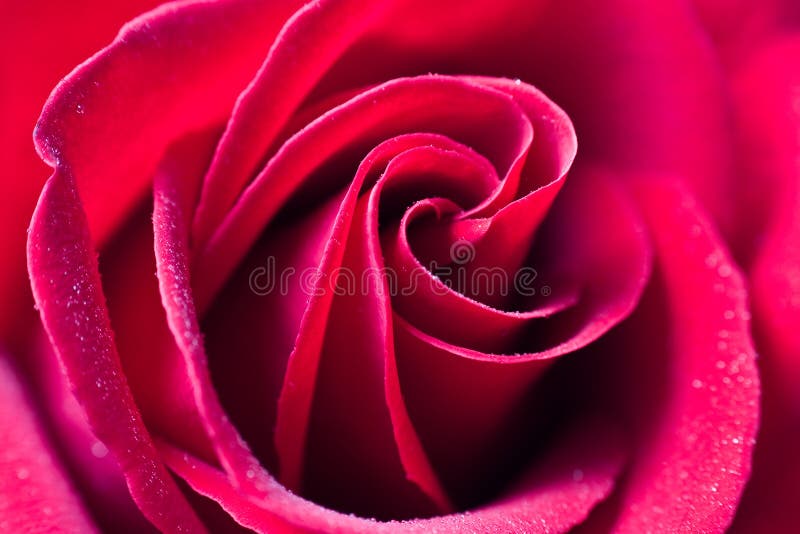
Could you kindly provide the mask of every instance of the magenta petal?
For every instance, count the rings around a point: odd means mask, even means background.
[[[69,163],[83,202],[91,235],[100,244],[146,192],[157,163],[168,145],[189,132],[224,122],[237,96],[265,56],[270,44],[270,29],[274,35],[289,15],[292,6],[285,2],[256,2],[245,0],[228,0],[217,2],[192,0],[181,2],[170,2],[128,23],[112,43],[76,69],[56,87],[45,106],[35,132],[37,149],[44,160],[53,166]]]
[[[609,495],[625,458],[616,428],[603,423],[583,421],[576,429],[572,430],[526,472],[514,489],[499,500],[475,510],[428,519],[417,519],[405,521],[379,522],[331,511],[286,492],[278,492],[261,500],[245,497],[232,486],[223,473],[180,451],[164,445],[160,449],[172,469],[187,481],[194,490],[215,500],[241,524],[261,533],[308,532],[322,531],[343,533],[424,534],[435,531],[444,534],[493,532],[510,534],[520,532],[536,534],[565,532],[583,520],[597,503]]]
[[[499,91],[463,78],[427,75],[414,78],[396,79],[362,93],[318,118],[287,141],[245,191],[205,246],[198,251],[193,259],[194,286],[197,294],[198,307],[202,312],[263,229],[290,195],[298,189],[305,178],[329,158],[345,149],[376,145],[385,139],[409,133],[426,132],[448,136],[479,151],[502,172],[511,167],[524,153],[533,135],[530,121],[511,97]],[[485,136],[485,129],[488,124],[504,135]]]
[[[234,483],[245,490],[251,487],[257,474],[269,482],[273,482],[252,454],[223,410],[212,384],[190,283],[189,266],[189,232],[191,205],[199,186],[203,161],[197,161],[193,142],[175,145],[167,155],[154,180],[154,208],[153,215],[154,243],[159,289],[169,328],[182,357],[193,398],[205,430],[219,460]]]
[[[73,179],[66,168],[59,168],[46,184],[31,222],[28,245],[28,265],[33,291],[46,331],[69,378],[74,392],[86,411],[91,426],[97,436],[117,458],[126,477],[131,494],[146,516],[158,527],[169,531],[183,529],[204,530],[199,521],[163,465],[143,423],[124,376],[114,342],[98,274],[97,261],[89,235],[87,221],[78,197]]]
[[[691,197],[682,189],[649,177],[636,184],[636,193],[651,232],[666,300],[671,336],[667,338],[667,392],[660,418],[639,445],[639,453],[622,496],[622,509],[615,528],[617,532],[686,531],[721,532],[729,525],[750,472],[751,457],[759,418],[759,379],[755,364],[755,355],[749,333],[749,317],[743,280],[713,229]],[[640,345],[645,351],[652,341],[639,338]]]
[[[631,197],[606,173],[578,171],[560,194],[537,239],[544,242],[535,261],[553,262],[548,268],[540,268],[542,279],[558,291],[565,284],[577,292],[567,308],[551,310],[550,315],[479,308],[465,298],[460,307],[446,307],[441,304],[449,295],[425,298],[427,286],[420,283],[415,294],[409,295],[401,311],[395,308],[395,341],[402,387],[411,418],[433,463],[448,489],[468,493],[505,460],[503,451],[514,446],[519,427],[551,410],[547,407],[529,406],[523,415],[515,412],[534,383],[558,358],[571,358],[580,349],[591,350],[592,344],[613,329],[635,309],[650,274],[651,254],[643,223]],[[506,352],[492,352],[474,344],[476,333],[482,333]],[[543,346],[538,352],[529,348],[534,344]]]
[[[446,511],[451,507],[407,417],[393,370],[394,351],[389,296],[383,281],[373,276],[359,281],[359,290],[333,298],[322,347],[306,447],[304,493],[314,500],[339,509],[391,517],[413,517]],[[382,266],[377,235],[377,212],[371,196],[360,199],[356,207],[353,226],[344,252],[343,265],[357,273],[378,272]]]
[[[751,62],[739,71],[736,78],[736,99],[746,183],[750,185],[744,212],[752,225],[750,249],[754,249],[750,273],[756,341],[762,357],[759,362],[763,380],[763,421],[756,448],[753,474],[733,527],[739,532],[767,531],[792,533],[800,522],[800,460],[797,455],[800,445],[800,292],[800,125],[798,99],[800,92],[800,38],[796,35],[770,44],[755,54]]]
[[[58,463],[44,433],[37,422],[35,411],[26,397],[20,383],[9,365],[5,354],[0,354],[0,525],[4,532],[96,532],[95,527],[77,495]]]
[[[75,0],[68,3],[54,3],[50,0],[32,0],[22,3],[3,3],[0,16],[0,48],[7,51],[0,58],[0,76],[3,96],[0,100],[0,145],[3,155],[3,167],[0,174],[4,192],[0,200],[0,249],[4,258],[0,269],[0,339],[9,344],[21,342],[29,327],[39,318],[30,305],[32,299],[25,269],[25,232],[41,189],[50,173],[37,155],[31,142],[31,130],[49,93],[67,71],[111,40],[124,22],[157,4],[159,0],[130,0],[100,3],[95,0]]]
[[[66,376],[43,329],[39,329],[35,343],[38,349],[34,358],[41,368],[37,369],[36,386],[37,398],[44,407],[43,416],[47,418],[48,429],[53,443],[57,443],[59,456],[70,469],[71,478],[100,529],[104,530],[123,521],[127,528],[120,530],[120,534],[140,532],[155,532],[155,528],[145,517],[130,495],[122,469],[114,456],[108,449],[93,433],[85,411],[73,394]]]
[[[307,3],[290,17],[275,40],[264,63],[245,91],[240,95],[205,180],[201,198],[195,217],[194,241],[202,246],[222,220],[256,170],[256,166],[284,124],[317,82],[345,49],[360,37],[378,14],[385,10],[383,3],[356,1],[327,1]]]
[[[336,287],[340,283],[336,275],[343,266],[344,245],[348,240],[349,232],[359,232],[365,229],[352,226],[358,196],[365,182],[375,179],[389,160],[390,165],[400,158],[419,150],[452,152],[466,149],[462,146],[443,136],[430,134],[411,134],[392,138],[380,144],[365,157],[339,206],[335,220],[326,229],[330,234],[318,268],[320,276],[313,288],[312,297],[308,302],[297,336],[296,344],[288,361],[279,403],[275,436],[277,449],[281,462],[281,480],[290,487],[300,487],[301,475],[307,429],[322,348]],[[430,494],[436,494],[440,502],[446,501],[431,481],[428,490]],[[418,477],[408,474],[412,478],[431,480],[434,476],[420,473]],[[344,265],[353,274],[352,265]],[[298,300],[305,295],[296,295]],[[424,464],[420,470],[426,471]],[[385,173],[391,172],[388,166]],[[414,455],[421,455],[418,450]]]

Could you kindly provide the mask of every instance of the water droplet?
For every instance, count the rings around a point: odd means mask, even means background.
[[[699,389],[703,387],[703,383],[702,381],[698,379],[694,379],[692,382],[692,387],[696,389]]]
[[[95,441],[91,446],[91,452],[95,457],[99,458],[103,458],[107,456],[109,452],[107,448],[103,443],[99,441]]]

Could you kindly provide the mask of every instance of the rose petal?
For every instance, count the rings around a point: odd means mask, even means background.
[[[228,0],[220,2],[194,1],[168,3],[128,23],[113,43],[80,66],[56,87],[45,106],[36,129],[35,140],[40,155],[51,166],[69,164],[85,207],[91,234],[97,242],[102,242],[146,192],[156,166],[167,146],[187,133],[223,122],[230,111],[235,99],[267,52],[271,40],[291,11],[289,2],[266,3],[243,0]]]
[[[200,311],[205,310],[215,294],[268,222],[308,175],[333,155],[347,148],[371,147],[388,138],[416,131],[422,131],[447,135],[474,148],[494,163],[498,169],[507,169],[523,156],[532,135],[530,122],[511,98],[499,91],[456,77],[423,76],[416,78],[394,80],[365,92],[320,117],[287,141],[243,194],[204,249],[198,251],[193,261],[194,284]],[[494,131],[502,131],[509,140],[505,143],[498,135],[487,137],[481,125],[491,124]]]
[[[113,527],[122,534],[156,532],[155,527],[147,520],[131,497],[122,469],[115,458],[104,444],[97,439],[91,428],[85,411],[74,396],[56,355],[45,332],[40,328],[34,351],[26,360],[37,365],[34,379],[37,398],[44,408],[42,420],[52,441],[57,447],[57,453],[69,471],[70,479],[80,493],[98,528],[103,531]]]
[[[636,335],[628,329],[625,343],[629,350],[640,348],[630,372],[620,374],[641,382],[632,384],[633,389],[649,387],[649,392],[639,391],[637,410],[650,420],[640,420],[641,428],[649,428],[640,438],[637,457],[621,495],[621,510],[613,531],[625,532],[697,530],[718,532],[724,530],[730,523],[750,471],[750,461],[758,420],[759,380],[755,364],[755,355],[749,335],[749,320],[744,283],[714,231],[686,190],[666,182],[648,178],[636,183],[636,195],[647,221],[656,249],[659,277],[665,296],[668,332],[665,346],[650,347],[654,339],[647,333],[660,326],[652,322],[658,316],[646,316],[650,323]],[[640,410],[658,398],[658,388],[646,385],[659,365],[651,352],[660,359],[663,350],[664,368],[657,377],[665,389],[658,413]]]
[[[182,358],[167,324],[166,315],[162,306],[156,276],[156,263],[153,252],[153,231],[151,210],[139,208],[101,251],[99,257],[100,272],[115,342],[125,376],[147,428],[151,431],[182,445],[195,454],[213,463],[214,456],[192,396],[192,387]],[[202,154],[202,146],[193,142],[190,147]]]
[[[36,418],[36,413],[26,397],[17,377],[9,366],[6,354],[1,354],[0,359],[0,452],[0,529],[9,532],[45,532],[54,531],[97,532],[96,528],[57,460],[49,443]]]
[[[442,136],[430,134],[411,134],[393,138],[381,144],[368,154],[360,166],[339,209],[335,225],[330,227],[330,235],[323,259],[319,264],[319,277],[311,292],[311,297],[297,336],[296,346],[289,359],[279,406],[276,430],[276,443],[281,459],[281,479],[291,487],[299,487],[310,410],[324,338],[331,313],[331,305],[335,295],[343,294],[338,287],[341,281],[336,276],[342,266],[355,278],[343,286],[342,290],[359,293],[354,286],[363,281],[364,266],[343,265],[344,244],[350,231],[359,232],[359,226],[352,226],[356,201],[365,181],[372,179],[390,159],[390,164],[422,147],[429,152],[439,152],[444,150],[448,154],[458,154],[474,162],[466,148]],[[431,487],[428,492],[435,495],[439,490]],[[418,478],[428,479],[432,476],[420,474]],[[392,173],[389,166],[385,173]]]
[[[750,275],[757,346],[763,355],[759,363],[764,383],[763,420],[754,459],[754,472],[734,524],[735,531],[791,532],[797,527],[800,516],[796,503],[800,501],[800,465],[796,453],[800,443],[800,302],[800,123],[800,39],[796,36],[774,42],[760,50],[736,75],[736,97],[745,181],[754,194],[748,195],[745,214],[754,227],[750,233],[752,241],[747,248],[753,251]]]
[[[782,11],[781,0],[765,0],[758,2],[752,2],[745,0],[693,0],[693,4],[706,32],[710,35],[725,66],[730,69],[735,69],[747,61],[753,52],[759,50],[764,41],[774,34],[785,15]]]
[[[582,142],[581,156],[614,169],[662,171],[684,177],[725,228],[735,222],[735,208],[730,202],[731,142],[725,78],[717,57],[690,4],[676,0],[660,0],[646,4],[633,0],[553,2],[497,1],[471,4],[469,10],[459,9],[449,2],[397,2],[384,18],[378,20],[365,38],[351,46],[326,74],[316,91],[320,94],[379,82],[400,75],[405,76],[427,72],[517,77],[541,89],[570,114]]]
[[[299,216],[272,224],[251,250],[215,301],[202,323],[213,384],[228,415],[261,462],[272,472],[278,472],[278,461],[274,440],[279,397],[286,381],[300,386],[302,381],[293,376],[287,376],[287,363],[294,348],[302,320],[314,291],[314,279],[324,255],[330,253],[330,231],[342,203],[342,195],[335,195],[320,206]]]
[[[167,155],[154,180],[153,232],[158,284],[167,323],[183,361],[183,367],[201,423],[219,461],[237,486],[250,487],[256,474],[270,480],[222,409],[209,374],[203,340],[194,306],[189,273],[189,231],[191,204],[199,187],[202,171],[202,161],[197,160],[192,143],[175,145]]]
[[[643,224],[630,199],[607,174],[579,170],[561,193],[539,236],[543,244],[538,257],[556,257],[555,268],[539,270],[545,277],[541,282],[558,288],[560,281],[545,276],[562,273],[569,284],[574,283],[581,289],[577,301],[568,308],[546,318],[506,312],[506,331],[499,327],[486,338],[505,341],[507,352],[485,353],[468,343],[470,332],[488,328],[478,320],[471,324],[462,310],[455,310],[438,320],[445,313],[435,300],[419,301],[424,285],[409,296],[405,311],[396,311],[396,348],[402,387],[410,415],[435,466],[450,490],[469,495],[481,486],[481,479],[490,479],[507,460],[502,451],[512,448],[523,419],[540,410],[538,406],[528,406],[526,414],[513,414],[520,407],[524,394],[555,359],[588,346],[626,318],[635,308],[650,274],[651,252],[645,238]],[[534,344],[546,347],[538,352],[527,349]],[[516,341],[508,330],[510,324],[517,330]],[[419,325],[438,326],[433,332]]]
[[[290,17],[272,44],[269,54],[255,77],[240,96],[204,181],[201,199],[196,213],[193,240],[202,246],[222,221],[246,183],[256,170],[256,165],[263,160],[266,151],[284,124],[325,71],[351,43],[358,39],[362,33],[387,6],[383,3],[356,1],[323,1],[309,2]]]
[[[307,439],[303,493],[316,502],[373,517],[416,517],[430,515],[438,511],[424,496],[428,497],[443,511],[451,506],[428,462],[412,426],[408,422],[393,366],[394,355],[389,297],[383,280],[373,276],[366,279],[358,291],[336,296],[331,305],[321,352]],[[348,239],[342,263],[356,273],[379,272],[382,266],[376,232],[377,214],[373,196],[360,198],[355,210],[353,228]]]
[[[584,421],[525,473],[517,487],[499,501],[476,510],[434,518],[396,522],[378,522],[332,511],[301,499],[287,492],[261,500],[248,499],[230,485],[223,473],[165,444],[161,445],[161,451],[170,466],[198,492],[218,501],[239,523],[259,532],[285,532],[322,531],[342,533],[425,533],[433,531],[445,533],[518,532],[565,532],[585,518],[591,508],[609,494],[624,459],[616,428],[605,423]]]
[[[23,2],[5,2],[0,5],[0,48],[8,51],[17,50],[25,53],[6,53],[0,56],[0,109],[0,144],[2,148],[4,165],[0,173],[4,193],[0,199],[0,249],[3,259],[0,269],[0,292],[4,297],[0,306],[0,339],[13,343],[21,341],[28,332],[27,326],[36,322],[38,316],[32,309],[32,299],[25,269],[24,245],[26,228],[42,187],[50,173],[36,153],[31,142],[31,132],[47,95],[69,69],[111,40],[120,26],[132,17],[156,5],[158,0],[132,0],[99,3],[94,0],[76,0],[72,2],[54,4],[48,0]]]
[[[147,517],[158,527],[167,530],[191,529],[204,530],[161,462],[136,407],[119,362],[98,273],[97,262],[89,234],[87,221],[78,198],[74,180],[66,167],[60,167],[48,180],[34,214],[29,232],[28,265],[33,291],[45,329],[70,380],[74,393],[84,407],[95,434],[117,458],[123,468],[132,496]]]

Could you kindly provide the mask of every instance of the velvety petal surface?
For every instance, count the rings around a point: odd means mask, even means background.
[[[28,263],[34,293],[46,331],[76,396],[86,411],[90,423],[96,435],[113,453],[123,468],[132,496],[147,517],[160,528],[168,530],[193,529],[200,531],[204,529],[161,462],[141,418],[121,367],[98,274],[97,259],[89,235],[88,224],[69,170],[62,167],[49,179],[42,193],[29,232]]]
[[[636,196],[649,226],[657,257],[657,279],[662,286],[668,333],[663,339],[634,336],[624,344],[629,348],[638,347],[638,358],[651,358],[633,366],[644,369],[640,377],[642,387],[647,388],[648,379],[656,378],[663,391],[651,387],[646,395],[634,384],[627,387],[641,395],[640,407],[660,398],[655,418],[640,421],[637,457],[621,490],[622,505],[613,530],[620,532],[695,530],[721,532],[729,526],[750,472],[752,452],[759,420],[759,381],[749,329],[749,315],[743,279],[698,204],[685,191],[657,178],[649,178],[635,184]],[[658,316],[650,316],[650,324],[639,334],[645,336],[659,326],[651,322]],[[666,358],[660,371],[653,356]],[[647,349],[652,342],[660,344]]]
[[[0,124],[0,144],[3,156],[3,167],[0,172],[4,193],[0,199],[0,255],[4,259],[0,268],[0,292],[4,297],[0,307],[0,337],[7,343],[21,344],[28,341],[29,326],[36,321],[25,270],[25,231],[40,191],[50,172],[37,155],[31,141],[31,134],[47,96],[55,85],[78,63],[112,40],[121,25],[136,15],[155,6],[158,0],[128,0],[101,3],[94,0],[78,0],[68,3],[54,3],[45,0],[25,2],[3,2],[0,6],[0,46],[7,51],[0,59],[0,110],[3,120]]]
[[[320,530],[343,533],[370,532],[388,533],[464,532],[477,534],[483,532],[564,532],[583,519],[594,505],[608,495],[625,455],[616,428],[602,421],[587,421],[569,433],[523,476],[518,485],[496,502],[476,510],[429,519],[398,522],[378,522],[335,512],[303,500],[289,493],[275,493],[263,500],[247,498],[233,488],[222,473],[185,454],[166,445],[161,448],[167,463],[197,491],[218,501],[241,524],[260,532],[303,532]]]
[[[0,358],[0,526],[4,532],[92,532],[97,531],[79,496],[56,457],[47,437],[37,419],[38,415],[4,353]]]

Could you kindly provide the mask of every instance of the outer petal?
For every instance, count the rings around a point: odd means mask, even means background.
[[[800,444],[800,288],[800,36],[771,43],[736,75],[736,97],[745,181],[750,187],[749,204],[741,217],[753,218],[752,244],[749,248],[754,251],[750,273],[755,316],[756,340],[763,357],[759,362],[764,380],[763,423],[755,453],[754,473],[734,525],[738,531],[794,532],[800,522],[800,461],[797,456]]]
[[[638,445],[640,452],[622,492],[622,508],[615,527],[616,532],[681,531],[721,532],[729,526],[750,471],[750,461],[758,420],[759,381],[755,365],[755,356],[749,335],[749,317],[743,281],[709,224],[698,212],[698,206],[684,191],[656,180],[637,184],[637,196],[648,223],[655,246],[661,284],[667,309],[668,332],[664,346],[651,346],[654,339],[647,332],[659,326],[651,323],[657,316],[646,317],[650,322],[643,331],[628,330],[627,348],[637,347],[632,372],[621,373],[643,389],[634,402],[645,405],[649,399],[659,398],[658,388],[647,388],[648,374],[657,373],[656,382],[663,384],[659,412],[652,421],[641,420],[642,428],[648,428]],[[666,357],[662,371],[657,368],[662,352]],[[639,375],[635,368],[647,370]]]
[[[8,363],[6,354],[1,354],[0,362],[0,532],[92,532],[96,531],[78,496],[59,465],[43,432],[36,420],[35,412],[25,395],[18,380]]]
[[[756,2],[748,0],[693,0],[698,17],[713,41],[718,53],[727,67],[734,68],[746,61],[753,52],[759,49],[759,45],[775,31],[781,17],[781,0],[763,0]]]
[[[0,57],[0,130],[0,151],[3,157],[0,172],[3,194],[0,198],[0,255],[3,259],[0,269],[0,294],[3,298],[0,308],[0,339],[19,341],[27,332],[22,325],[36,321],[36,315],[32,310],[29,287],[26,283],[24,252],[25,230],[39,193],[49,173],[38,157],[31,142],[31,134],[44,101],[51,90],[72,67],[111,40],[120,26],[132,17],[156,5],[159,0],[129,0],[110,2],[99,2],[95,0],[77,0],[67,3],[55,3],[48,0],[33,0],[25,2],[0,2],[0,48],[5,51]]]
[[[46,330],[77,397],[82,404],[95,433],[115,455],[123,468],[132,496],[147,517],[162,530],[176,531],[184,529],[205,530],[160,461],[142,421],[124,377],[114,343],[98,273],[96,257],[89,236],[87,223],[72,178],[64,168],[56,171],[44,188],[29,231],[28,264],[34,294]]]
[[[223,122],[229,113],[235,99],[265,55],[273,38],[293,8],[289,2],[263,2],[252,0],[228,0],[217,2],[190,0],[167,3],[127,24],[113,43],[76,69],[54,91],[44,109],[36,129],[35,140],[42,158],[53,166],[69,163],[84,204],[92,237],[101,243],[147,190],[153,172],[167,146],[187,133]]]
[[[380,522],[331,511],[287,493],[276,493],[264,500],[248,499],[232,487],[221,472],[168,446],[161,449],[169,465],[198,492],[219,502],[239,523],[262,533],[312,532],[400,534],[424,534],[435,531],[444,534],[519,533],[544,533],[565,532],[585,518],[590,509],[609,494],[624,457],[616,429],[603,422],[583,421],[526,473],[515,488],[496,502],[476,510],[423,520]]]
[[[41,366],[35,372],[35,389],[38,393],[36,398],[43,411],[43,421],[60,458],[69,471],[70,479],[80,493],[98,528],[103,532],[112,528],[120,534],[132,533],[141,534],[158,531],[142,513],[129,492],[123,472],[117,460],[103,443],[97,439],[88,422],[86,413],[72,392],[71,387],[45,332],[40,328],[33,348],[36,352],[27,356],[26,361]]]

